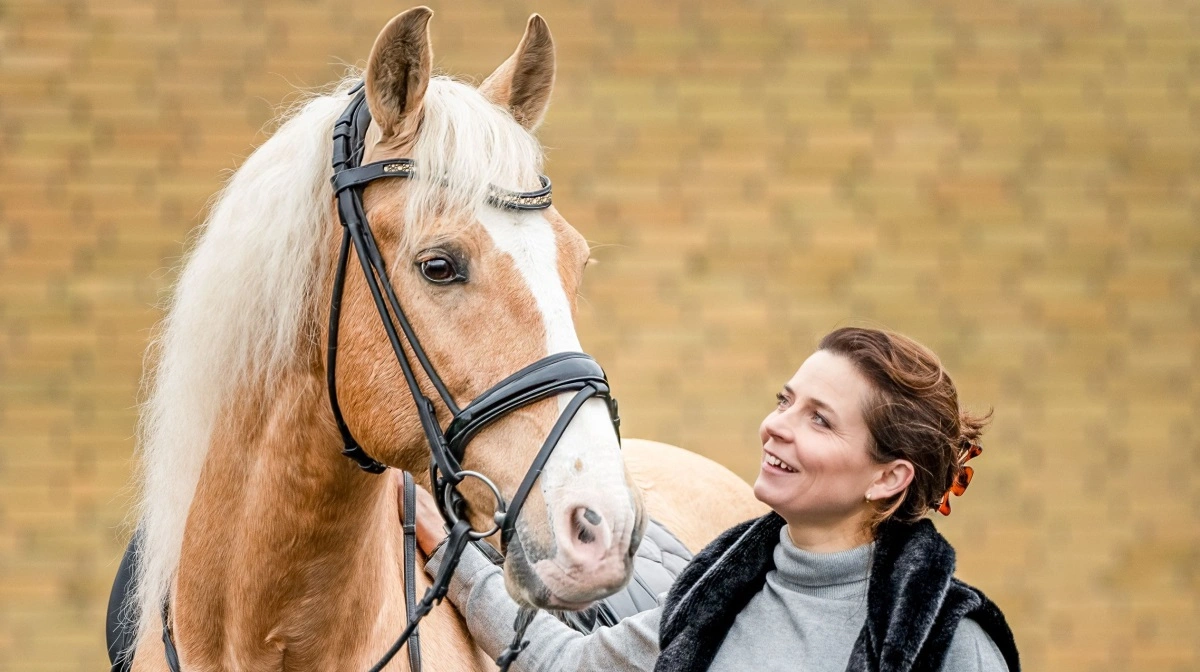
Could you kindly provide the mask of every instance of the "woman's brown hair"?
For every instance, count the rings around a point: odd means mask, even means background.
[[[991,413],[976,415],[959,408],[956,387],[938,357],[926,347],[903,335],[874,329],[847,327],[833,331],[822,339],[819,349],[848,358],[871,384],[874,392],[864,405],[864,416],[872,438],[869,449],[877,462],[884,463],[899,459],[910,461],[914,468],[913,480],[906,490],[891,499],[874,503],[878,513],[874,525],[892,517],[907,522],[919,520],[932,508],[936,508],[963,468],[964,457],[972,445],[977,445],[983,429],[991,419]]]

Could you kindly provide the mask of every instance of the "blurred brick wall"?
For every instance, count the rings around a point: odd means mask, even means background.
[[[544,131],[559,209],[595,244],[598,263],[586,279],[580,336],[614,378],[629,434],[673,442],[714,457],[749,479],[757,469],[756,427],[777,389],[829,328],[864,319],[914,335],[943,355],[967,403],[997,411],[974,487],[938,525],[958,545],[961,575],[982,587],[1006,609],[1029,670],[1200,670],[1200,450],[1195,414],[1200,408],[1200,5],[1195,2],[656,2],[560,0],[514,3],[435,1],[434,48],[443,69],[480,79],[510,53],[531,10],[546,16],[559,44],[559,87]],[[225,175],[266,135],[274,109],[298,87],[322,85],[365,57],[379,28],[406,5],[379,1],[0,0],[0,669],[92,670],[104,667],[102,624],[108,587],[124,542],[136,394],[146,336],[185,240]]]

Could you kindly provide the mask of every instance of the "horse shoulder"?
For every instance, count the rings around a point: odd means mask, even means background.
[[[691,551],[696,552],[722,532],[736,524],[765,514],[769,509],[755,498],[751,487],[727,468],[708,458],[675,446],[658,442],[631,438],[623,440],[623,452],[627,469],[633,482],[641,489],[649,515],[672,531]]]

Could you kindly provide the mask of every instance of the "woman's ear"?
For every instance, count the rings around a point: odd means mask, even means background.
[[[909,460],[898,459],[882,465],[875,478],[870,485],[868,491],[871,500],[886,500],[904,491],[911,483],[915,473],[913,464]]]

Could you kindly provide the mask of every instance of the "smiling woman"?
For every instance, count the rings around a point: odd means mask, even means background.
[[[978,438],[990,418],[959,409],[956,388],[935,354],[909,338],[876,330],[845,328],[829,333],[777,396],[778,408],[765,418],[759,429],[765,457],[754,494],[787,521],[792,541],[809,549],[838,550],[870,542],[879,524],[892,517],[914,523],[935,507],[950,513],[943,495],[974,472],[963,463],[978,447]]]
[[[978,439],[988,419],[960,410],[955,385],[935,354],[906,336],[873,329],[845,328],[832,332],[782,387],[777,405],[760,424],[763,459],[754,492],[773,512],[728,530],[693,559],[657,608],[584,636],[551,618],[539,615],[525,633],[532,644],[516,666],[524,670],[744,670],[752,663],[756,670],[929,670],[995,672],[1020,670],[1017,649],[1001,611],[981,592],[954,578],[954,550],[924,517],[932,509],[950,512],[944,495],[962,493],[971,472],[964,462],[979,453]],[[502,588],[501,572],[476,553],[466,556],[451,583],[450,598],[463,606],[474,638],[489,651],[506,643],[517,608]],[[436,516],[419,516],[421,544],[429,551],[443,537]],[[426,569],[435,572],[442,559],[436,550]]]

